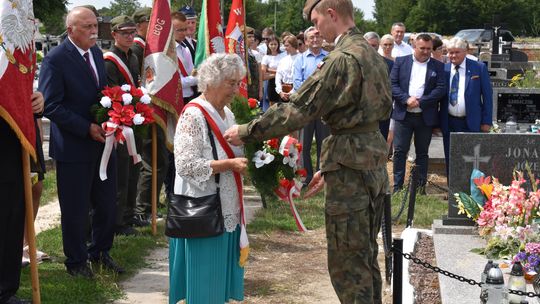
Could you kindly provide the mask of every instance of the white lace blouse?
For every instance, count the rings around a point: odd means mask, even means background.
[[[176,176],[174,188],[174,193],[195,197],[199,197],[216,193],[216,183],[210,164],[213,159],[212,149],[208,135],[208,131],[204,116],[198,108],[191,107],[186,109],[177,124],[174,142],[174,151],[176,170]],[[231,170],[220,173],[220,194],[225,230],[232,233],[240,222],[240,209],[237,188],[233,174]],[[223,134],[231,126],[235,124],[234,114],[226,107],[224,109],[226,117],[222,118],[210,103],[199,97],[190,102],[196,102],[203,106],[212,117]],[[218,159],[228,159],[227,155],[214,134]],[[243,156],[243,147],[231,147],[236,156]]]

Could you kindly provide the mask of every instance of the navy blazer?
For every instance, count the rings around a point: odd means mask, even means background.
[[[444,64],[434,59],[430,59],[427,66],[424,94],[420,99],[420,107],[422,110],[422,116],[427,126],[437,126],[439,122],[438,120],[439,102],[446,93],[446,84],[444,74]],[[394,109],[392,114],[392,118],[399,121],[403,120],[407,111],[407,99],[410,97],[409,92],[409,86],[410,78],[413,62],[412,54],[407,56],[397,57],[395,61],[390,75],[392,88],[392,93],[394,101]]]
[[[89,162],[98,160],[104,145],[92,139],[89,135],[90,124],[95,121],[90,112],[91,106],[99,102],[98,95],[107,82],[102,51],[96,45],[90,49],[97,69],[99,84],[97,84],[87,63],[69,39],[65,39],[59,46],[50,51],[44,59],[41,67],[38,90],[43,93],[45,100],[44,116],[50,119],[51,123],[49,154],[54,160],[68,162]]]
[[[480,132],[481,124],[492,125],[493,107],[493,92],[487,67],[483,62],[479,62],[472,60],[466,58],[466,74],[464,98],[465,98],[466,120],[468,128],[471,132]],[[440,116],[441,128],[444,134],[448,132],[448,95],[441,101],[440,112]],[[450,79],[452,63],[445,64],[445,74],[446,82],[450,87]]]

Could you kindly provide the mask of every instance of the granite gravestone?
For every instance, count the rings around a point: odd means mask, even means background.
[[[527,89],[511,87],[501,88],[503,87],[493,87],[493,120],[500,123],[505,123],[510,116],[514,116],[518,123],[525,124],[525,128],[529,125],[535,123],[535,119],[540,119],[540,89],[533,88]]]
[[[473,168],[477,168],[487,176],[494,176],[502,183],[506,185],[511,183],[513,170],[515,169],[525,172],[527,162],[535,175],[540,178],[540,134],[524,133],[507,134],[501,133],[451,133],[450,137],[449,174],[449,188],[448,215],[443,218],[443,225],[473,225],[472,220],[468,219],[463,215],[458,215],[454,193],[462,192],[470,193],[470,178]]]

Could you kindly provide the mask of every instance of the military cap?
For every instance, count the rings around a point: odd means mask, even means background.
[[[186,17],[186,19],[193,19],[197,18],[197,16],[194,9],[190,6],[186,5],[179,9],[179,12],[183,13]]]
[[[136,29],[136,26],[134,21],[129,17],[124,15],[121,15],[116,17],[111,20],[111,29],[112,31],[133,29],[132,30]]]
[[[309,21],[310,21],[311,15],[311,13],[317,4],[318,4],[323,0],[307,0],[303,9],[303,16],[304,20]]]
[[[245,30],[246,34],[254,34],[255,31],[254,28],[247,26],[245,26]]]
[[[136,10],[132,16],[133,21],[138,24],[144,22],[148,22],[150,19],[150,17],[152,9],[149,7],[144,7]]]
[[[96,16],[97,17],[99,17],[99,14],[95,6],[91,5],[83,5],[79,7],[83,7],[91,10]]]

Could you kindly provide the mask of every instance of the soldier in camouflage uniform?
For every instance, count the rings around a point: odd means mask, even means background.
[[[320,117],[331,129],[331,134],[323,143],[321,158],[321,170],[326,182],[326,202],[325,209],[328,250],[328,265],[332,283],[341,303],[381,303],[382,282],[377,260],[378,248],[376,240],[380,228],[384,197],[390,188],[386,168],[386,144],[378,129],[378,121],[389,118],[392,103],[386,64],[382,58],[363,38],[361,32],[355,27],[352,14],[353,8],[351,0],[307,0],[304,9],[304,16],[310,19],[327,41],[336,41],[336,48],[324,60],[313,74],[290,99],[290,103],[275,104],[261,117],[247,124],[233,127],[224,134],[232,144],[257,141],[287,134]],[[314,177],[312,184],[323,182],[319,171]]]

